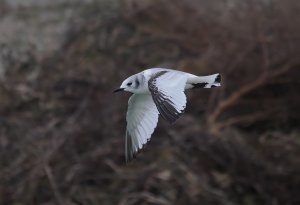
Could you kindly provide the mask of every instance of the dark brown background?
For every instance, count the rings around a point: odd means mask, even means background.
[[[0,204],[6,205],[41,204],[45,205],[146,204],[259,205],[300,205],[300,134],[299,130],[300,110],[299,106],[300,48],[300,5],[298,0],[229,0],[225,1],[217,0],[122,0],[116,1],[102,0],[76,1],[1,0],[0,6]],[[149,67],[163,67],[174,68],[200,75],[205,75],[220,72],[223,76],[223,87],[215,89],[201,89],[188,92],[188,102],[186,114],[172,126],[161,119],[147,148],[132,162],[126,166],[124,160],[124,137],[126,124],[125,119],[129,94],[116,95],[111,93],[126,77]]]

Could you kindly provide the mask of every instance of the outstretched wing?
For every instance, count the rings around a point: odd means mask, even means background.
[[[169,71],[160,71],[150,78],[148,82],[148,86],[152,96],[153,100],[156,105],[158,110],[162,117],[171,123],[174,123],[181,115],[184,111],[186,106],[186,97],[184,91],[185,86],[187,81],[187,76],[179,72]]]
[[[143,147],[150,139],[153,132],[157,125],[159,113],[152,99],[151,95],[147,94],[133,94],[130,98],[128,102],[128,109],[126,118],[127,122],[127,126],[125,144],[125,154],[126,162],[130,161],[133,157],[135,153]]]

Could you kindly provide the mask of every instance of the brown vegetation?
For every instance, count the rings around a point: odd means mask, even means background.
[[[0,72],[0,204],[6,205],[15,204],[92,204],[224,204],[233,205],[282,204],[295,205],[300,203],[299,191],[300,187],[300,136],[299,132],[300,112],[299,82],[300,70],[300,4],[295,0],[252,1],[166,0],[124,0],[114,4],[109,1],[89,3],[81,10],[82,20],[71,22],[59,51],[40,57],[33,48],[23,49],[2,45],[0,58],[5,71]],[[189,101],[186,114],[172,126],[161,120],[150,142],[133,162],[126,166],[124,160],[125,115],[127,107],[128,94],[113,96],[112,91],[127,76],[146,68],[159,66],[179,69],[201,75],[219,72],[223,75],[223,85],[220,89],[196,90],[188,93]]]

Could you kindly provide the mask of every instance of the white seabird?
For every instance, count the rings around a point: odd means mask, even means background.
[[[217,73],[209,76],[198,76],[188,73],[171,69],[159,68],[151,68],[131,76],[124,80],[120,87],[113,92],[126,91],[133,93],[128,102],[128,109],[126,118],[127,124],[125,142],[125,156],[126,162],[130,161],[133,157],[150,139],[153,132],[157,125],[159,113],[165,120],[173,124],[184,112],[186,105],[186,96],[184,92],[185,90],[193,88],[209,88],[221,86],[221,75]]]

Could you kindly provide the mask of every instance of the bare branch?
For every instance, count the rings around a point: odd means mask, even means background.
[[[218,132],[218,131],[233,125],[245,123],[251,123],[258,120],[267,118],[270,113],[271,112],[259,112],[251,114],[250,114],[238,116],[235,116],[227,119],[223,122],[216,123],[214,126],[215,126],[212,130],[216,132]]]
[[[44,164],[44,170],[45,172],[51,187],[57,202],[60,205],[64,205],[63,199],[61,194],[58,188],[57,184],[55,180],[51,169],[48,164]]]
[[[281,68],[276,70],[271,73],[266,72],[266,71],[261,74],[257,79],[250,83],[246,84],[226,98],[220,101],[215,110],[210,115],[208,118],[208,123],[210,127],[217,127],[213,124],[216,124],[217,118],[228,108],[232,106],[237,103],[238,100],[243,96],[267,84],[272,78],[276,78],[284,74],[290,70],[295,64],[293,63],[289,63],[287,64]]]

